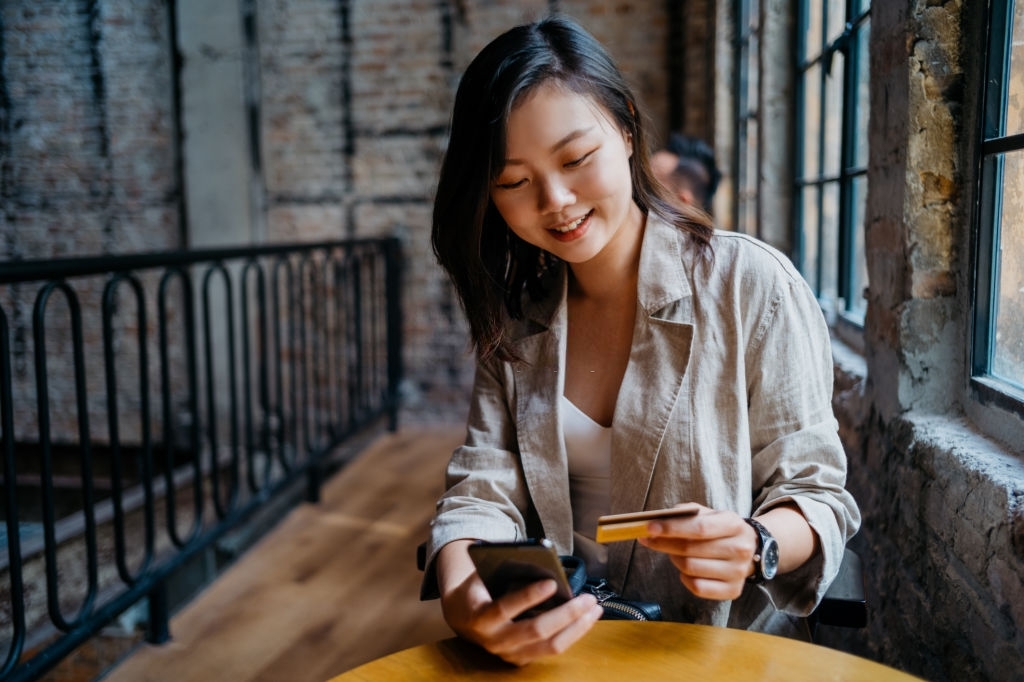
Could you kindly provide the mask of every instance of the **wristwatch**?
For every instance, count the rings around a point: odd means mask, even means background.
[[[775,577],[778,569],[779,556],[778,543],[766,528],[759,522],[751,518],[745,518],[746,522],[753,527],[758,536],[758,545],[753,559],[754,565],[754,572],[747,580],[754,583],[763,583]]]

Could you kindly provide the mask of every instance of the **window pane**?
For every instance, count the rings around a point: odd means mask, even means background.
[[[800,133],[800,140],[804,146],[802,176],[805,180],[820,177],[819,153],[820,133],[820,66],[816,64],[807,70],[804,76],[803,129]]]
[[[852,254],[850,291],[851,300],[847,301],[846,311],[862,324],[866,310],[866,302],[863,293],[868,284],[868,279],[865,252],[865,230],[864,221],[867,190],[867,179],[865,175],[860,175],[852,179],[852,187],[853,221],[850,227],[853,231],[853,243],[854,249]]]
[[[839,182],[829,182],[823,186],[821,243],[820,250],[820,260],[821,278],[819,290],[819,297],[824,301],[834,305],[838,297],[838,262],[839,208]]]
[[[843,32],[846,21],[846,0],[830,0],[828,3],[828,22],[827,41],[830,43],[837,39]]]
[[[997,229],[999,246],[996,265],[998,276],[996,283],[996,335],[991,373],[1024,388],[1024,217],[1024,150],[1004,155],[1002,186],[1002,204]]]
[[[845,59],[842,54],[836,53],[833,58],[831,71],[825,80],[825,99],[824,162],[823,175],[827,177],[837,177],[840,171],[842,130],[843,102],[843,83],[844,63]]]
[[[857,60],[856,115],[853,166],[861,168],[866,167],[868,160],[868,133],[870,77],[870,60],[869,45],[870,27],[867,21],[858,29],[856,46],[858,62]]]
[[[804,47],[805,51],[805,60],[809,62],[821,54],[823,45],[822,30],[823,17],[822,16],[822,3],[818,0],[809,0],[804,3],[806,20],[805,25]]]
[[[819,289],[819,284],[817,276],[817,263],[819,255],[819,247],[818,238],[819,230],[818,201],[818,186],[807,186],[802,189],[800,194],[802,223],[800,227],[800,232],[803,237],[803,249],[800,269],[813,290],[817,293]]]
[[[1010,56],[1010,67],[1008,75],[1008,88],[1006,130],[1007,135],[1024,132],[1024,2],[1017,2],[1014,7],[1012,49]]]

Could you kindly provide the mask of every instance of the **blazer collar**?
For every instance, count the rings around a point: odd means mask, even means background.
[[[638,304],[650,316],[657,316],[659,312],[676,302],[690,297],[692,292],[686,269],[693,266],[693,251],[684,247],[688,236],[675,227],[668,224],[658,216],[649,214],[640,256],[640,276],[638,286]]]

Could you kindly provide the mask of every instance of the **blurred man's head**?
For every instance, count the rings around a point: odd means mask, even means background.
[[[716,166],[713,153],[709,145],[700,139],[672,133],[664,149],[655,152],[651,159],[652,168],[659,181],[668,189],[675,200],[710,211],[712,198],[720,180],[721,175]]]

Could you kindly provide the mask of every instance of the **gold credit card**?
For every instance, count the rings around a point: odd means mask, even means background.
[[[673,508],[602,516],[598,518],[595,540],[602,543],[631,540],[648,536],[647,525],[650,521],[679,518],[695,515],[700,510],[697,505]]]

